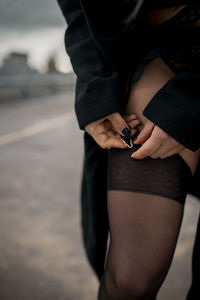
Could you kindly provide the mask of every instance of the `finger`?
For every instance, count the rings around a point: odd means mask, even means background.
[[[93,132],[95,132],[97,127],[102,123],[105,122],[106,118],[107,117],[102,117],[104,118],[101,118],[88,124],[84,126],[84,130],[90,134],[91,135],[93,135]]]
[[[107,120],[107,122],[104,122],[105,127],[106,128],[102,129],[101,133],[97,133],[94,135],[95,139],[101,148],[102,147],[103,149],[110,148],[114,148],[112,147],[119,148],[127,148],[127,144],[126,146],[121,140],[121,135],[116,132],[112,130],[112,126],[110,122],[110,121]]]
[[[106,135],[108,136],[106,137],[114,138],[118,138],[119,140],[121,136],[116,132],[112,130],[112,127],[111,129],[107,131]]]
[[[160,148],[161,149],[163,145],[161,144],[159,148],[152,154],[150,156],[151,158],[156,159],[160,158],[164,158],[164,156],[161,150],[160,152]]]
[[[127,147],[122,141],[120,138],[120,134],[118,138],[116,135],[118,134],[110,130],[105,134],[106,133],[98,134],[93,134],[93,138],[96,142],[102,149],[115,148],[127,148]]]
[[[127,122],[128,124],[131,128],[135,128],[139,125],[142,124],[140,120],[138,119],[133,119]]]
[[[176,146],[169,146],[168,143],[165,143],[161,145],[151,156],[153,158],[165,157],[168,152],[169,152],[176,147],[177,147],[177,143]]]
[[[166,153],[162,155],[165,157],[163,158],[172,157],[170,156],[180,153],[183,149],[184,151],[185,147],[181,145],[177,145],[179,146],[176,146],[172,149]]]
[[[113,114],[108,115],[107,119],[110,121],[113,127],[116,131],[118,133],[122,135],[126,135],[122,132],[125,128],[128,136],[129,134],[130,136],[130,130],[128,125],[124,118],[117,112],[115,113],[111,113]]]
[[[107,120],[101,121],[99,124],[99,119],[98,121],[92,122],[84,127],[86,132],[89,133],[96,141],[95,137],[99,134],[106,132],[108,130],[110,122]]]
[[[126,146],[121,140],[121,135],[114,130],[113,131],[113,127],[110,121],[109,120],[105,120],[97,126],[96,127],[96,128],[93,132],[93,137],[100,147],[104,149],[109,148],[114,148],[112,147],[119,148],[127,148],[127,144]]]
[[[143,129],[144,127],[144,125],[140,123],[141,124],[138,124],[135,128],[138,132],[138,136],[139,134]]]
[[[174,144],[174,140],[170,140],[170,143],[166,142],[154,153],[151,156],[152,158],[165,157],[163,158],[168,157],[168,153],[172,153],[175,154],[177,150],[178,151],[181,150],[185,147],[182,145],[180,145],[176,140],[175,143],[175,147]]]
[[[112,127],[112,125],[109,120],[104,120],[104,121],[98,124],[93,130],[92,134],[94,135],[99,134],[106,134],[108,130],[110,130]]]
[[[130,136],[132,137],[139,131],[136,129],[131,129],[131,133]]]
[[[127,115],[123,115],[123,118],[128,122],[135,119],[140,119],[134,114],[129,114]]]
[[[161,145],[161,142],[158,142],[158,138],[156,136],[152,135],[140,148],[131,155],[131,158],[141,159],[151,155],[158,150]]]
[[[111,128],[110,126],[109,131],[113,132],[112,133],[109,133],[109,135],[110,137],[113,133],[115,137],[120,138],[121,138],[122,134],[120,133],[119,135],[118,131],[117,133],[115,129],[111,124]],[[137,129],[131,129],[131,127],[129,128],[130,130],[130,137],[132,137],[137,131]],[[108,133],[107,134],[108,136]]]
[[[135,139],[134,144],[141,144],[145,142],[150,137],[155,125],[153,122],[149,121],[147,121],[147,122],[141,131],[138,135],[136,141]]]
[[[104,149],[115,148],[121,148],[123,149],[128,148],[127,145],[124,144],[122,140],[115,138],[110,137],[106,137],[103,141],[100,142],[100,146]]]

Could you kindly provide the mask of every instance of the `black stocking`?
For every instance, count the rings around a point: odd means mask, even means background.
[[[182,220],[185,200],[192,175],[191,171],[187,164],[178,154],[165,159],[153,159],[149,157],[141,160],[131,159],[130,156],[134,149],[117,149],[113,148],[109,150],[108,179],[108,210],[110,229],[110,241],[108,255],[104,272],[99,289],[98,300],[114,300],[155,299],[157,293],[168,272],[173,256]]]
[[[196,234],[195,241],[194,250],[193,248],[192,267],[192,284],[190,289],[186,298],[188,300],[200,299],[200,293],[199,289],[200,285],[200,214],[199,217]]]

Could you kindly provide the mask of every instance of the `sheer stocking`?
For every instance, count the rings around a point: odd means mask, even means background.
[[[193,251],[192,264],[192,284],[188,293],[186,300],[190,300],[199,299],[200,297],[200,289],[199,291],[200,283],[200,242],[200,216],[199,214],[199,219],[198,221],[196,235],[195,239],[195,243]]]
[[[192,175],[191,171],[184,160],[178,154],[165,159],[155,159],[148,157],[142,160],[129,159],[133,149],[116,149],[114,148],[109,150],[108,177],[108,195],[107,200],[110,231],[110,240],[108,253],[105,270],[100,285],[98,296],[98,300],[131,300],[138,299],[153,300],[167,274],[173,257],[182,220],[185,200]]]
[[[107,262],[106,267],[99,292],[99,300],[123,300],[146,299],[155,299],[155,296],[167,273],[173,256],[180,228],[183,214],[183,205],[171,199],[160,196],[126,191],[108,191],[108,208],[110,224],[110,242]]]
[[[108,210],[110,230],[110,241],[105,270],[101,282],[98,295],[98,300],[150,300],[154,299],[168,272],[174,253],[182,221],[185,200],[192,178],[191,170],[181,156],[177,154],[163,160],[148,157],[139,161],[131,159],[130,155],[134,149],[123,150],[114,148],[109,150],[108,177]],[[199,40],[198,35],[192,34],[193,39],[188,36],[184,37],[183,41],[169,40],[167,51],[161,46],[157,48],[153,47],[146,59],[147,64],[156,57],[161,56],[169,67],[176,73],[183,71],[199,72],[198,67]],[[179,19],[174,19],[174,29],[196,26],[199,19],[199,4],[195,4],[185,10],[185,15],[181,13]],[[200,268],[199,260],[200,238],[200,220],[199,222],[193,258],[193,283],[187,299],[195,299],[195,292],[199,291],[198,276]],[[134,94],[134,101],[127,112],[134,112],[141,119],[142,115],[140,105],[144,105],[144,97],[139,94]],[[143,73],[144,67],[140,65],[138,69],[133,71],[132,83],[138,80]],[[145,90],[151,99],[150,88],[148,82]],[[189,46],[185,48],[186,40]]]

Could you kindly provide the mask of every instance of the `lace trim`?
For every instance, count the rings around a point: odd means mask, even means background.
[[[176,45],[173,45],[171,49],[167,51],[167,54],[162,55],[162,51],[160,51],[160,55],[165,62],[175,73],[180,72],[195,72],[199,73],[200,63],[200,38],[196,39],[194,40],[188,40],[182,43],[180,42],[176,43]],[[180,14],[180,18],[176,19],[175,27],[181,29],[191,28],[195,26],[200,20],[200,3],[195,3],[195,5],[188,5],[186,10],[184,7],[184,14]],[[200,35],[200,30],[195,34]]]
[[[186,49],[179,49],[171,53],[166,56],[161,57],[165,62],[175,73],[180,72],[194,72],[199,73],[200,61],[200,42],[198,46],[197,44],[188,45],[191,46]]]
[[[194,27],[195,24],[200,21],[200,3],[196,3],[191,6],[190,4],[186,7],[183,8],[184,12],[178,12],[179,16],[175,16],[171,22],[164,22],[170,24],[169,31],[174,30],[176,31],[176,27],[180,31],[184,33],[184,29],[192,28],[189,30],[195,38],[188,38],[188,32],[187,35],[183,34],[181,38],[176,42],[169,39],[164,45],[159,45],[154,43],[149,47],[147,44],[147,50],[145,58],[132,74],[132,82],[139,80],[142,75],[144,71],[145,66],[157,57],[161,57],[174,73],[185,72],[199,73],[200,67],[200,27]],[[171,28],[171,23],[173,25]]]
[[[186,10],[184,15],[180,17],[180,18],[176,24],[177,27],[185,28],[189,28],[192,27],[197,24],[200,20],[200,4],[196,4],[196,6],[195,7],[191,7],[187,10]]]

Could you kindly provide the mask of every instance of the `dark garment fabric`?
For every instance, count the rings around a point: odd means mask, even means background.
[[[75,95],[75,110],[79,126],[83,130],[85,125],[116,111],[122,112],[124,107],[123,103],[124,85],[125,79],[127,75],[127,69],[130,64],[128,57],[132,57],[131,61],[133,66],[131,69],[141,61],[139,57],[145,57],[143,47],[137,42],[137,51],[134,50],[135,43],[129,43],[130,33],[131,28],[125,33],[118,34],[119,26],[112,26],[117,23],[115,17],[109,17],[120,13],[113,10],[112,6],[106,5],[104,1],[91,1],[90,4],[86,1],[72,0],[58,0],[59,3],[68,25],[65,35],[65,42],[66,50],[70,58],[74,71],[77,76]],[[141,39],[141,27],[137,34],[139,39]],[[95,19],[99,21],[100,17],[104,22],[95,22]],[[109,36],[107,32],[110,27]],[[105,6],[102,6],[104,2]],[[129,54],[127,57],[127,51]]]
[[[75,89],[75,111],[80,129],[84,130],[84,126],[113,112],[119,112],[123,114],[126,102],[124,96],[125,82],[131,73],[144,65],[150,49],[163,50],[162,56],[165,57],[166,53],[174,43],[182,42],[184,36],[182,28],[174,30],[172,23],[166,21],[164,26],[148,27],[146,23],[146,3],[150,0],[144,1],[138,0],[132,1],[131,25],[124,29],[124,20],[130,19],[129,8],[125,5],[126,1],[118,0],[113,1],[97,0],[57,0],[68,25],[65,36],[65,46],[77,78]],[[106,150],[100,148],[90,135],[84,131],[83,140],[84,144],[84,152],[83,173],[81,185],[81,218],[84,244],[87,256],[90,263],[99,279],[103,273],[106,252],[108,231],[108,221],[106,203],[107,172],[108,154]],[[168,81],[151,100],[142,113],[186,147],[193,151],[197,150],[200,146],[200,93],[199,89],[200,79],[200,72],[181,72]],[[200,198],[200,163],[191,186],[190,193]],[[187,1],[192,5],[200,1]],[[190,36],[189,30],[187,36]]]
[[[190,185],[193,178],[191,170],[182,157],[178,154],[172,156],[164,159],[160,158],[156,159],[156,160],[150,157],[146,157],[141,160],[131,158],[131,154],[139,149],[142,145],[135,145],[129,149],[124,149],[112,148],[108,150],[108,161],[107,184],[107,190],[132,191],[162,196],[172,199],[184,205],[186,196],[189,190]]]

